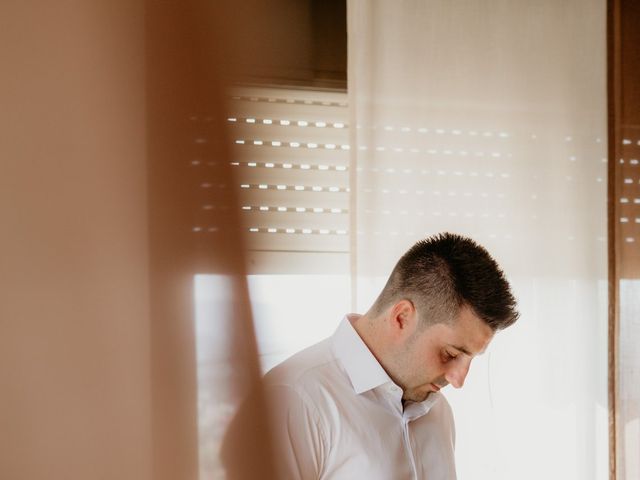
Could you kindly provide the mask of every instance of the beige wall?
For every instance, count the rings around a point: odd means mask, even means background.
[[[0,479],[147,479],[151,477],[150,373],[144,102],[143,2],[130,0],[37,2],[5,0],[0,5],[0,348]]]

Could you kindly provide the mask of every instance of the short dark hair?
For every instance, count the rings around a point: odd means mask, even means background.
[[[503,329],[513,324],[519,316],[516,308],[517,304],[503,272],[485,248],[469,238],[451,233],[441,233],[418,242],[405,253],[396,264],[383,290],[373,306],[373,311],[379,313],[392,304],[403,299],[407,299],[413,302],[425,325],[440,323],[448,323],[454,320],[463,306],[467,306],[488,325],[495,331]]]

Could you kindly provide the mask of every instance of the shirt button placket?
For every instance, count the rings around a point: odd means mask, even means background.
[[[413,478],[417,480],[418,478],[416,465],[412,447],[409,434],[409,425],[410,419],[403,416],[403,436],[406,450],[410,460],[412,468],[413,474]]]

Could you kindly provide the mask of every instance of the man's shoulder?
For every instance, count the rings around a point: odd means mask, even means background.
[[[289,387],[297,390],[311,384],[319,385],[327,381],[332,382],[339,373],[339,367],[333,351],[331,337],[302,350],[276,366],[265,375],[264,382],[266,387]]]

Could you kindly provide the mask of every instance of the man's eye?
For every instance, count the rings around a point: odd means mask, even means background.
[[[443,359],[446,361],[449,361],[454,359],[458,356],[446,351],[444,351]]]

